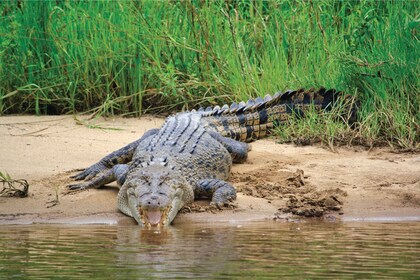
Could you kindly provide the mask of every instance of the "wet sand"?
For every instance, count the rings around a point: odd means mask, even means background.
[[[200,201],[187,208],[175,219],[174,223],[240,223],[248,221],[268,219],[287,220],[308,216],[314,216],[333,221],[387,221],[420,220],[420,155],[416,153],[396,153],[386,148],[367,150],[361,147],[338,147],[335,152],[321,145],[299,147],[294,145],[278,144],[271,138],[253,142],[247,163],[233,165],[231,181],[239,192],[234,207],[221,211],[208,207],[208,201]],[[62,223],[77,224],[99,223],[110,224],[134,224],[134,220],[119,212],[116,203],[118,189],[114,183],[104,188],[69,193],[65,186],[71,182],[70,175],[75,174],[76,170],[90,166],[107,154],[137,139],[148,129],[159,127],[164,119],[150,116],[138,118],[104,118],[88,121],[85,116],[78,117],[82,124],[71,116],[2,116],[0,120],[0,171],[7,172],[15,179],[26,179],[30,185],[28,198],[0,197],[0,224]]]

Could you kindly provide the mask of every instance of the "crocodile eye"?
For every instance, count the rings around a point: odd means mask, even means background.
[[[150,195],[150,192],[144,192],[140,194],[139,197],[141,198],[147,195]]]
[[[143,181],[145,184],[149,184],[150,181],[150,177],[148,176],[143,175],[142,177],[141,175],[139,179]]]

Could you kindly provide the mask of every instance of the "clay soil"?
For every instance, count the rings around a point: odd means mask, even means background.
[[[236,201],[222,210],[211,208],[206,200],[196,202],[183,209],[174,223],[214,223],[219,222],[240,223],[246,221],[272,219],[282,221],[308,218],[315,218],[334,221],[364,220],[389,221],[420,220],[420,155],[416,153],[398,153],[385,148],[368,150],[361,147],[341,147],[333,151],[320,145],[299,147],[294,145],[277,144],[273,138],[253,142],[247,163],[234,165],[230,181],[237,188],[238,196]],[[13,179],[26,179],[29,185],[28,197],[5,197],[16,193],[9,189],[0,193],[0,224],[62,223],[77,224],[97,223],[116,224],[134,224],[134,220],[121,214],[117,209],[116,200],[118,189],[115,184],[98,189],[73,192],[67,192],[66,185],[72,182],[69,176],[94,163],[107,154],[138,138],[149,129],[159,127],[163,122],[162,118],[146,116],[139,119],[115,118],[88,120],[82,116],[76,120],[71,116],[6,116],[0,118],[0,172],[8,172]],[[14,187],[23,189],[17,182]],[[0,189],[10,187],[0,184]]]

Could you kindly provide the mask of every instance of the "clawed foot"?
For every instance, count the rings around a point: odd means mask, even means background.
[[[75,180],[89,180],[95,177],[96,175],[105,170],[108,169],[106,166],[99,162],[93,165],[81,172],[77,174],[70,177],[71,178]]]
[[[210,202],[210,205],[215,207],[220,210],[222,210],[228,208],[228,209],[235,208],[238,206],[234,203],[235,199],[231,198],[221,202],[222,201],[216,202],[214,201]]]
[[[83,190],[91,188],[98,188],[107,184],[108,183],[115,181],[115,176],[113,168],[107,168],[105,167],[99,168],[97,163],[91,167],[73,177],[74,179],[79,180],[85,179],[85,181],[83,182],[71,184],[66,187],[70,190]]]
[[[81,182],[67,185],[67,189],[72,191],[73,190],[84,190],[92,187],[92,184],[90,180],[96,176],[99,172],[98,169],[92,167],[88,168],[81,172],[75,175],[69,177],[76,180],[81,180],[85,179],[85,182]]]
[[[90,184],[89,182],[82,182],[84,183],[80,183],[67,185],[67,188],[70,190],[84,190],[88,188],[89,188]]]

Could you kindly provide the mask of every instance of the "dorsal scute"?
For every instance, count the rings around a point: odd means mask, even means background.
[[[286,91],[282,94],[279,96],[278,101],[282,101],[285,102],[285,101],[290,99],[297,91],[289,90]]]
[[[224,114],[229,113],[229,106],[226,104],[224,104],[221,109],[220,112],[220,114]]]
[[[247,102],[243,101],[239,103],[233,102],[229,105],[226,104],[221,107],[219,106],[203,108],[198,109],[198,111],[203,117],[212,116],[217,116],[229,114],[234,114],[239,115],[245,113],[250,113],[266,108],[280,104],[287,104],[312,102],[325,104],[329,102],[334,102],[337,95],[337,90],[321,88],[317,89],[311,88],[307,90],[302,89],[294,90],[287,90],[284,92],[279,91],[272,95],[268,94],[263,97],[258,97],[254,99],[250,98]]]
[[[260,104],[264,102],[264,101],[261,97],[257,97],[255,100],[256,105],[257,104]]]
[[[246,104],[246,109],[244,110],[248,110],[250,108],[256,103],[254,99],[249,99]]]
[[[230,113],[234,113],[236,112],[238,108],[238,104],[235,102],[234,102],[230,105],[229,112]]]
[[[272,100],[272,96],[269,94],[267,94],[264,98],[263,102],[268,102]]]
[[[246,107],[246,103],[243,101],[241,101],[238,105],[237,113],[242,112],[243,112]]]
[[[282,92],[278,91],[280,92],[276,92],[272,97],[270,96],[271,97],[266,99],[270,99],[265,102],[266,106],[267,107],[271,106],[270,105],[278,103],[281,96],[282,96]]]
[[[249,108],[248,110],[250,111],[254,111],[259,109],[260,107],[265,105],[264,101],[261,97],[257,97],[255,100],[255,101],[254,105]]]
[[[213,113],[215,114],[219,114],[218,113],[220,109],[220,106],[218,105],[216,105],[213,109]]]

